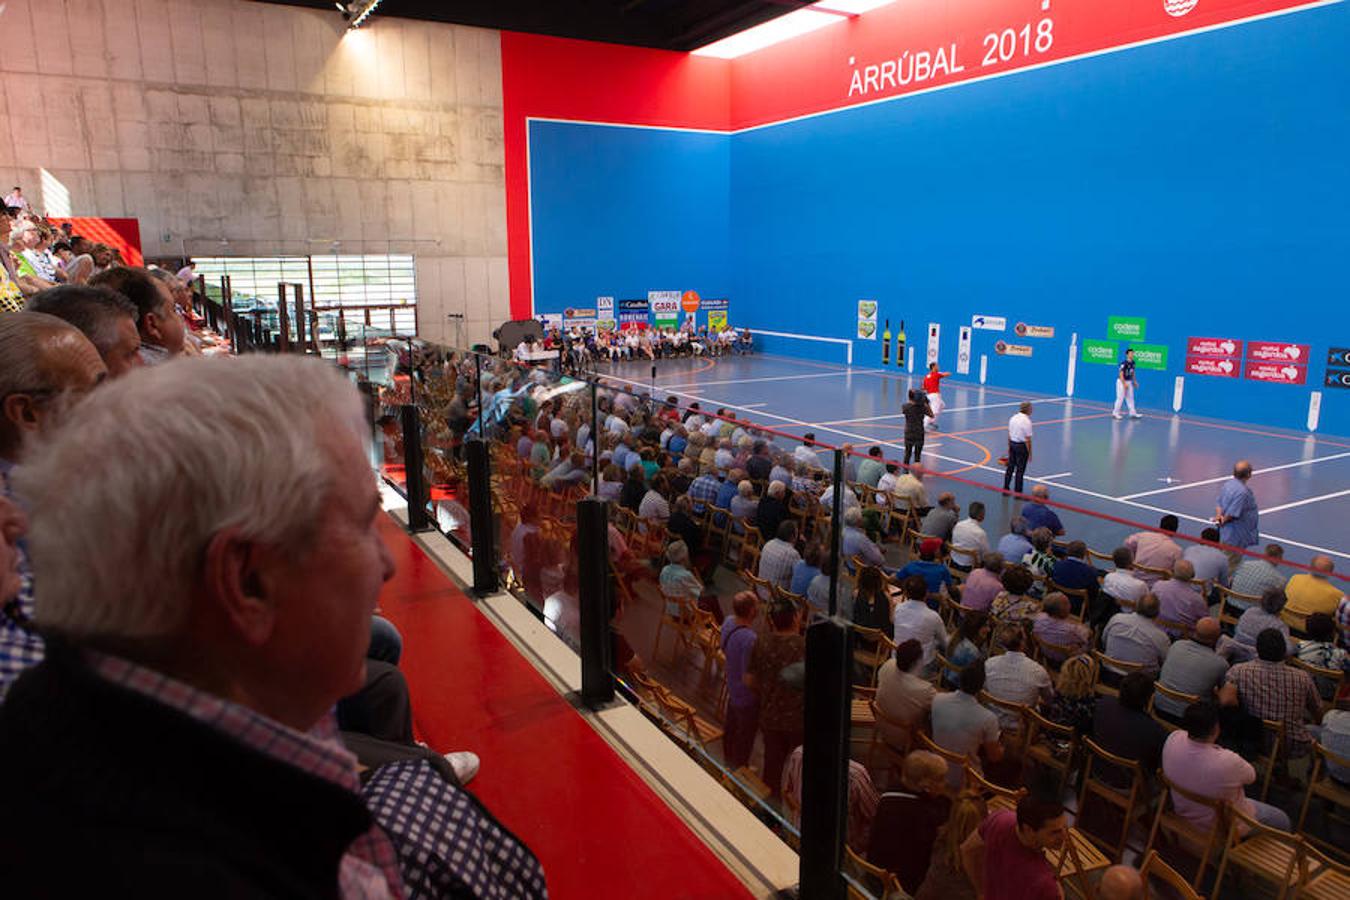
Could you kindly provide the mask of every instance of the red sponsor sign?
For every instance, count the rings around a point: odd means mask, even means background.
[[[1300,366],[1275,362],[1258,362],[1249,360],[1246,365],[1245,375],[1246,379],[1282,384],[1301,385],[1305,383],[1307,370],[1306,366]]]
[[[1306,365],[1309,361],[1310,349],[1309,345],[1295,344],[1279,342],[1252,341],[1247,343],[1247,359],[1252,360],[1292,363],[1298,365]]]
[[[1191,356],[1187,358],[1185,371],[1190,374],[1237,378],[1241,374],[1242,364],[1241,359],[1234,359],[1197,356]]]
[[[1200,338],[1192,337],[1188,339],[1187,352],[1188,356],[1231,357],[1241,357],[1243,349],[1243,341],[1226,338]]]

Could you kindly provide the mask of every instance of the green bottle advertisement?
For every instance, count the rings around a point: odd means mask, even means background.
[[[891,333],[888,318],[885,322],[885,327],[882,338],[882,366],[889,365],[891,341]]]
[[[905,331],[904,320],[901,320],[897,338],[896,363],[898,367],[905,368],[905,363],[906,336]]]

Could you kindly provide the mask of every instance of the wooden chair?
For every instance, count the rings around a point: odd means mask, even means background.
[[[849,627],[853,630],[855,637],[855,644],[852,661],[861,666],[864,672],[870,673],[868,684],[875,686],[877,682],[877,675],[880,667],[894,652],[896,645],[881,629],[866,628],[850,622]]]
[[[1303,880],[1298,863],[1304,843],[1298,836],[1263,824],[1236,807],[1230,807],[1229,824],[1224,842],[1223,855],[1213,887],[1214,897],[1221,897],[1224,878],[1230,866],[1240,868],[1271,884],[1275,888],[1276,900],[1283,900]]]
[[[1020,754],[1026,731],[1023,727],[1024,714],[1029,708],[1025,705],[994,696],[986,690],[982,690],[977,697],[980,703],[994,712],[998,718],[1004,743],[1008,749]],[[1016,723],[1015,727],[1010,728],[1006,723],[1015,719]]]
[[[1086,753],[1078,806],[1080,821],[1085,812],[1089,795],[1098,797],[1121,812],[1123,820],[1118,839],[1107,839],[1085,831],[1088,839],[1104,850],[1113,862],[1119,862],[1135,821],[1149,811],[1145,774],[1139,762],[1110,753],[1089,737],[1081,740]],[[1130,785],[1126,791],[1093,778],[1093,768],[1109,764],[1130,777]]]
[[[862,891],[849,882],[848,887],[848,900],[873,900],[873,898],[889,898],[893,896],[906,896],[896,875],[865,860],[845,844],[845,871],[864,882]]]
[[[1190,883],[1191,888],[1198,890],[1203,882],[1204,873],[1209,865],[1215,862],[1222,846],[1222,836],[1226,832],[1228,804],[1223,801],[1196,794],[1173,784],[1160,770],[1157,774],[1162,790],[1146,848],[1149,853],[1157,852],[1159,834],[1166,836],[1171,843],[1197,859],[1196,872]],[[1177,814],[1174,807],[1174,801],[1177,794],[1196,805],[1209,808],[1214,816],[1212,824],[1206,829],[1198,828],[1192,821]]]
[[[1058,644],[1045,640],[1037,634],[1032,633],[1032,642],[1036,657],[1051,670],[1058,671],[1064,661],[1084,651],[1084,647],[1080,645],[1070,645]]]
[[[730,530],[731,514],[729,510],[709,503],[706,505],[705,534],[705,547],[711,550],[715,548],[719,559],[725,558]]]
[[[811,607],[805,596],[794,593],[777,585],[771,585],[774,597],[781,601],[791,602],[797,607],[801,616],[801,624],[800,628],[803,633],[809,623]]]
[[[1058,772],[1055,797],[1062,796],[1075,768],[1080,749],[1079,737],[1073,727],[1054,722],[1046,718],[1033,707],[1025,707],[1023,711],[1025,736],[1023,746],[1024,759],[1027,764],[1040,766]]]
[[[967,762],[964,766],[964,776],[966,789],[975,791],[984,799],[989,809],[1014,809],[1019,801],[1029,793],[1028,789],[1024,787],[1015,789],[1008,788],[995,784],[984,777],[982,773]]]
[[[1114,567],[1114,558],[1112,554],[1103,552],[1088,548],[1088,561],[1091,565],[1096,562],[1100,562]]]
[[[1314,900],[1344,900],[1350,896],[1350,867],[1338,860],[1324,853],[1317,847],[1305,842],[1300,860],[1300,881],[1295,894],[1296,898]]]
[[[775,595],[775,586],[766,579],[758,577],[750,570],[742,568],[737,574],[759,598],[761,605],[767,606],[773,599]]]
[[[1184,900],[1204,900],[1203,896],[1174,869],[1155,851],[1149,850],[1139,871],[1145,887],[1145,896],[1149,898],[1156,896],[1171,896]],[[1167,885],[1167,892],[1159,893],[1150,889],[1151,879],[1156,879]]]
[[[1311,675],[1323,700],[1323,714],[1335,708],[1337,699],[1340,694],[1345,681],[1345,670],[1328,669],[1305,662],[1296,656],[1286,658],[1286,663]]]
[[[960,675],[968,666],[956,665],[941,653],[935,651],[935,659],[938,665],[935,669],[933,678],[935,685],[941,690],[949,673],[959,682]]]
[[[900,767],[911,748],[915,726],[906,724],[890,717],[880,710],[873,697],[869,702],[869,709],[875,723],[871,742],[868,748],[866,764],[869,769],[876,768],[876,757],[878,753],[886,758],[888,770]],[[898,746],[882,734],[883,730],[903,733],[903,746]]]
[[[1102,681],[1108,671],[1118,679],[1133,672],[1148,672],[1150,668],[1143,664],[1120,660],[1107,656],[1104,652],[1093,650],[1092,655],[1097,665],[1097,681],[1095,688],[1097,693],[1107,696],[1117,696],[1119,692],[1117,688]]]
[[[914,737],[919,749],[923,749],[936,754],[941,757],[948,763],[949,771],[954,768],[963,773],[966,766],[971,762],[971,758],[965,755],[948,750],[936,743],[930,735],[922,731],[915,731]]]
[[[1279,755],[1283,752],[1286,735],[1285,725],[1282,721],[1262,720],[1266,740],[1270,749],[1250,761],[1259,773],[1264,769],[1260,798],[1264,803],[1269,793],[1270,785],[1277,767]]]
[[[1170,688],[1158,681],[1154,685],[1154,694],[1150,696],[1147,709],[1152,718],[1169,731],[1174,731],[1180,729],[1179,716],[1164,710],[1160,711],[1156,709],[1156,700],[1159,695],[1174,703],[1180,704],[1183,711],[1189,706],[1202,700],[1201,696],[1186,693]]]
[[[1230,601],[1237,600],[1249,606],[1259,606],[1261,601],[1259,596],[1249,595],[1234,591],[1222,585],[1216,585],[1216,589],[1220,595],[1219,616],[1221,626],[1231,629],[1235,629],[1242,610],[1234,610]]]
[[[1194,634],[1194,627],[1185,623],[1174,620],[1164,619],[1160,617],[1155,620],[1155,624],[1160,628],[1164,630],[1173,641],[1183,639],[1189,639]]]
[[[1313,766],[1309,776],[1308,784],[1297,825],[1297,831],[1311,841],[1322,843],[1321,839],[1307,833],[1305,825],[1312,800],[1314,796],[1339,809],[1350,811],[1350,789],[1330,777],[1327,767],[1333,765],[1350,770],[1350,759],[1334,753],[1319,743],[1313,743],[1314,758]]]
[[[657,661],[663,630],[669,625],[676,634],[675,646],[683,646],[687,649],[694,647],[694,601],[689,598],[668,598],[663,595],[661,612],[653,644],[652,661]],[[674,612],[668,608],[668,604],[676,604],[679,612]],[[625,584],[624,579],[615,579],[621,587]],[[625,603],[629,606],[629,598],[625,598]]]
[[[677,738],[691,746],[696,745],[706,751],[714,743],[723,737],[724,731],[721,727],[699,716],[694,706],[677,697],[672,693],[668,691],[656,696],[662,712],[674,725]]]
[[[1047,579],[1047,592],[1060,592],[1070,599],[1072,611],[1073,601],[1077,600],[1077,612],[1071,612],[1071,618],[1075,619],[1080,622],[1084,621],[1088,607],[1089,593],[1088,588],[1069,588],[1058,584],[1051,579]]]
[[[875,740],[876,720],[872,707],[876,692],[876,688],[853,685],[851,699],[850,740],[856,740],[853,736],[853,732],[860,728],[872,730],[873,735],[869,742],[869,751],[872,740]]]
[[[1168,569],[1146,566],[1136,562],[1132,566],[1133,570],[1142,574],[1152,576],[1158,580],[1169,580],[1172,576],[1172,572]]]

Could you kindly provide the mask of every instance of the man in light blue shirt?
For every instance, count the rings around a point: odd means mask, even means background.
[[[1016,516],[1011,519],[1009,533],[1001,538],[997,546],[998,552],[1007,560],[1021,561],[1027,553],[1032,552],[1032,545],[1025,535],[1028,525],[1022,516]]]
[[[1194,578],[1198,581],[1208,582],[1212,585],[1228,585],[1229,562],[1226,554],[1218,548],[1207,544],[1190,544],[1182,556],[1194,566]],[[1217,543],[1221,540],[1219,529],[1211,527],[1204,529],[1201,533],[1202,540]]]
[[[1232,478],[1224,484],[1219,494],[1216,509],[1216,522],[1220,527],[1220,542],[1235,548],[1245,548],[1257,545],[1259,538],[1259,513],[1256,499],[1248,484],[1253,474],[1251,463],[1246,460],[1240,460],[1235,464]],[[1230,552],[1228,556],[1233,568],[1241,561],[1241,554]]]

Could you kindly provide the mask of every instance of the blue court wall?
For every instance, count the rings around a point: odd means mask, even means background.
[[[1311,390],[1320,390],[1328,346],[1350,346],[1350,304],[1346,303],[1350,225],[1350,4],[1340,4],[732,135],[536,123],[530,129],[536,309],[550,311],[599,294],[643,296],[648,289],[689,289],[730,296],[732,322],[793,333],[853,338],[858,299],[876,299],[882,319],[904,320],[921,364],[928,321],[942,325],[941,366],[956,369],[957,330],[976,314],[1007,317],[1009,332],[974,331],[972,381],[985,354],[990,385],[1054,394],[1064,391],[1071,336],[1106,339],[1108,315],[1145,317],[1148,343],[1169,346],[1167,371],[1140,371],[1140,404],[1170,410],[1175,375],[1184,374],[1186,340],[1190,336],[1297,342],[1313,347],[1304,387],[1186,375],[1186,413],[1303,429]],[[1324,389],[1320,431],[1350,435],[1350,390]],[[1111,400],[1114,368],[1079,362],[1075,395]],[[838,346],[768,340],[774,349],[838,361]],[[1055,327],[1053,339],[1016,338],[1010,328],[1016,321]],[[1033,346],[1030,359],[995,355],[997,339]],[[879,343],[857,341],[855,365],[879,363]]]

